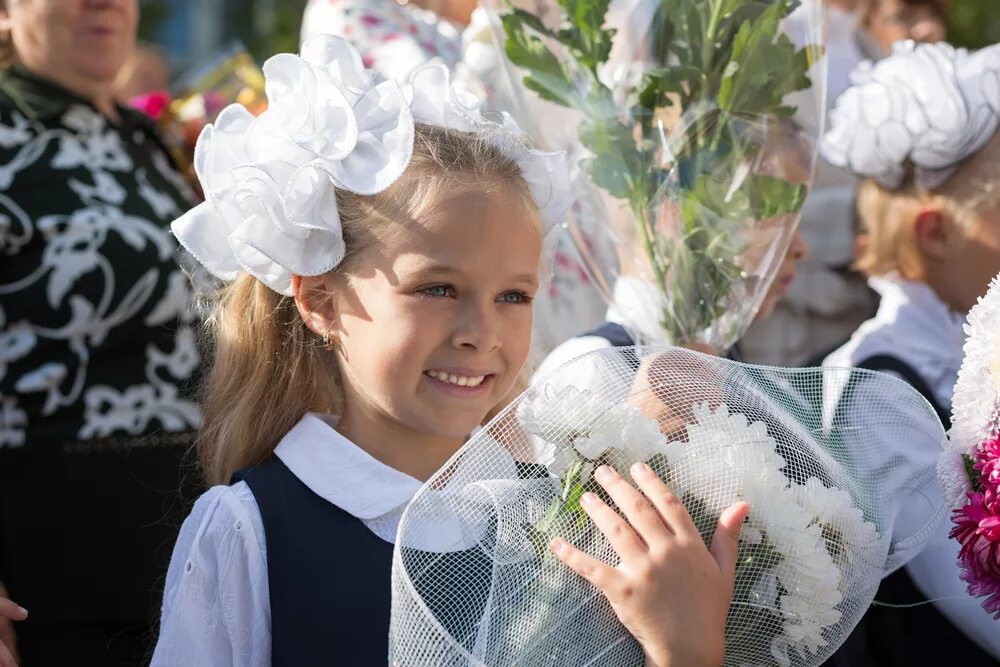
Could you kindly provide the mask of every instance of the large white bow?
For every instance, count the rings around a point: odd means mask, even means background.
[[[912,166],[915,186],[922,188],[935,188],[947,181],[962,161],[985,146],[1000,127],[1000,44],[972,52],[945,44],[917,44],[907,41],[895,44],[891,56],[877,63],[864,62],[852,74],[852,86],[839,98],[831,116],[831,129],[822,140],[821,153],[832,164],[846,168],[861,177],[875,179],[889,189],[899,188],[905,180],[908,166]]]
[[[200,134],[195,151],[195,169],[207,199],[175,221],[171,228],[183,246],[216,277],[229,281],[245,270],[277,292],[290,296],[292,275],[319,275],[333,269],[343,260],[345,250],[336,198],[336,188],[364,195],[377,194],[392,185],[405,170],[412,156],[415,121],[469,132],[488,133],[517,162],[539,208],[546,230],[558,222],[572,203],[564,154],[536,152],[528,147],[519,128],[507,116],[503,125],[487,121],[480,112],[481,100],[452,87],[446,67],[432,64],[416,70],[404,90],[394,81],[381,79],[364,68],[360,55],[348,41],[331,35],[309,38],[300,55],[278,54],[264,64],[268,109],[256,118],[240,105],[230,105]]]

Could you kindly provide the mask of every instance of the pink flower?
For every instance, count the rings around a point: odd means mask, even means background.
[[[977,452],[974,467],[980,474],[980,483],[987,495],[987,502],[995,513],[1000,513],[1000,508],[996,507],[1000,490],[1000,439],[993,438],[981,446]]]
[[[996,504],[991,507],[985,494],[981,493],[970,493],[966,505],[954,511],[952,518],[955,525],[950,534],[953,539],[957,539],[961,544],[959,563],[962,568],[961,578],[968,584],[968,592],[975,597],[985,597],[983,604],[984,609],[1000,621],[1000,516],[995,512]]]
[[[129,106],[141,112],[154,119],[158,118],[170,101],[170,95],[165,91],[155,91],[133,97],[128,102]]]

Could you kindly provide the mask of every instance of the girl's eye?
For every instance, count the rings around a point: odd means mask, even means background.
[[[448,285],[435,285],[424,288],[422,291],[425,295],[433,297],[453,297],[455,294],[454,289]]]
[[[533,298],[523,291],[517,290],[518,291],[507,292],[501,295],[499,300],[503,303],[512,304],[527,304],[532,302]]]

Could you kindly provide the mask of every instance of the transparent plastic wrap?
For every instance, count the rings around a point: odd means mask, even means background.
[[[918,553],[945,516],[945,505],[934,475],[945,432],[932,409],[911,387],[890,376],[861,370],[768,368],[745,365],[678,348],[620,348],[587,354],[564,366],[519,397],[471,439],[416,495],[401,521],[392,568],[391,662],[402,666],[445,665],[642,665],[642,653],[600,592],[555,558],[547,546],[556,535],[613,566],[618,556],[580,508],[579,499],[588,490],[611,502],[591,476],[596,465],[609,464],[625,476],[634,461],[647,461],[677,493],[708,542],[723,509],[743,498],[751,508],[741,533],[735,588],[726,628],[726,665],[816,666],[825,661],[851,632],[870,604],[882,577]]]
[[[569,216],[568,228],[603,298],[612,303],[616,282],[624,277],[647,284],[656,295],[658,331],[630,323],[637,340],[644,343],[706,344],[723,351],[739,339],[755,316],[789,246],[809,189],[825,110],[825,60],[821,43],[823,15],[818,2],[800,6],[796,0],[555,0],[531,4],[529,11],[503,0],[483,0],[504,53],[505,104],[542,145],[577,145],[581,202]]]

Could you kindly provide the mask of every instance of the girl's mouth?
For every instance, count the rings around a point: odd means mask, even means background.
[[[479,371],[467,372],[453,372],[449,370],[440,370],[432,369],[423,372],[425,376],[437,387],[451,394],[463,396],[478,395],[487,391],[496,374]]]
[[[430,377],[444,383],[465,387],[479,387],[491,374],[486,374],[473,376],[461,375],[444,371],[429,370],[424,373]]]

